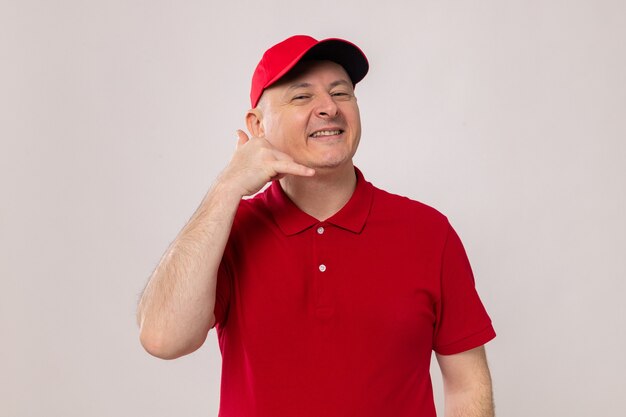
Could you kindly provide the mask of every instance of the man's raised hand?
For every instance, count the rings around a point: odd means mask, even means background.
[[[267,183],[272,180],[279,179],[286,175],[312,176],[316,173],[313,169],[297,163],[288,155],[278,150],[266,139],[257,137],[249,138],[247,134],[241,130],[237,130],[238,139],[236,149],[230,162],[220,176],[219,182],[231,188],[243,197],[255,194]]]

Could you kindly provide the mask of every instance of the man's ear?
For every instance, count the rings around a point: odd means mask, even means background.
[[[261,110],[257,107],[258,108],[250,109],[246,114],[246,125],[248,130],[253,137],[264,137],[265,135],[262,119],[263,116]]]

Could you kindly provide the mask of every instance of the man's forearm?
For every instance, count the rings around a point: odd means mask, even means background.
[[[250,138],[239,129],[237,147],[231,160],[190,220],[167,250],[151,277],[144,291],[138,309],[137,316],[140,327],[140,338],[143,345],[150,353],[161,358],[172,359],[192,352],[201,346],[214,320],[217,273],[237,210],[242,197],[254,194],[270,181],[285,175],[314,176],[314,170],[294,162],[292,158],[276,149],[264,138]],[[257,126],[249,122],[249,128]]]
[[[170,359],[190,353],[202,345],[212,324],[215,298],[217,272],[241,196],[233,193],[220,183],[216,184],[207,194],[198,208],[187,224],[181,231],[165,253],[153,273],[140,300],[137,316],[140,327],[140,338],[143,345],[151,354],[163,358]]]

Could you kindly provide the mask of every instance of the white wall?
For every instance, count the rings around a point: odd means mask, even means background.
[[[208,186],[228,160],[247,105],[250,75],[264,48],[295,33],[348,38],[361,46],[370,59],[371,72],[357,89],[365,129],[356,163],[375,185],[431,204],[447,214],[463,239],[475,269],[478,287],[499,335],[488,347],[499,416],[622,417],[626,411],[624,388],[626,245],[626,4],[621,1],[341,1],[298,2],[271,0],[250,2],[170,1],[51,1],[12,0],[0,4],[0,417],[148,415],[153,416],[217,416],[220,360],[214,332],[200,351],[170,363],[152,358],[139,347],[134,312],[139,293],[164,250],[195,209]]]

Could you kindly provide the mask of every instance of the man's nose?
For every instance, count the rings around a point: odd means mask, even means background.
[[[318,97],[316,112],[318,116],[328,118],[333,118],[337,116],[339,110],[337,104],[333,98],[330,94],[326,94]]]

